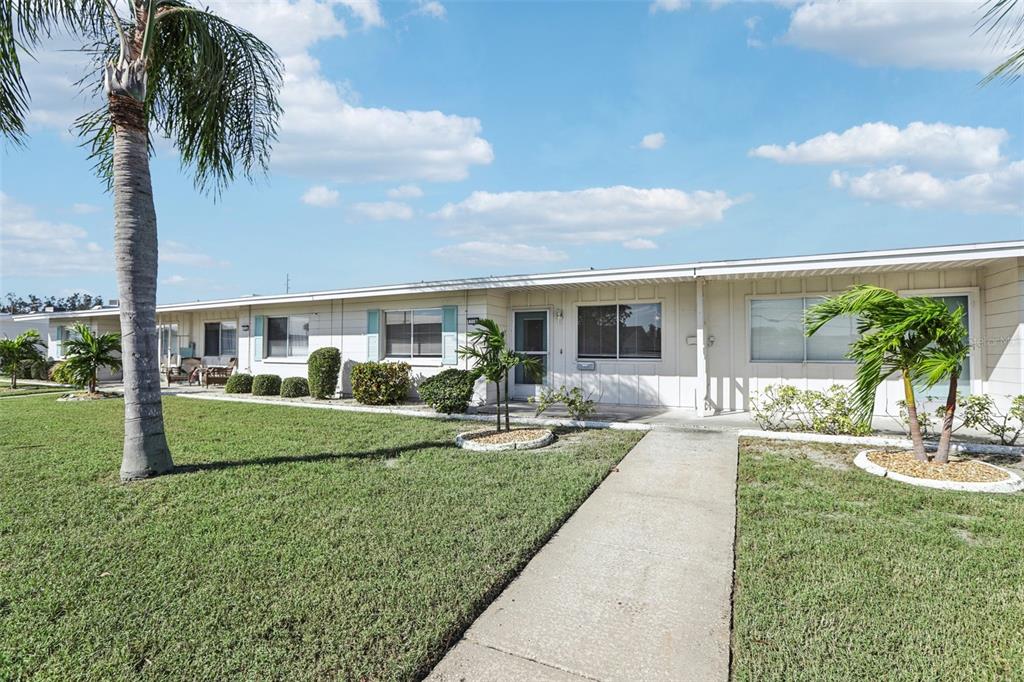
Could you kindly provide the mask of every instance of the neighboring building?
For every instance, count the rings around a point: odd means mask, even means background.
[[[345,370],[341,390],[348,394],[350,365],[369,360],[402,360],[412,364],[416,381],[450,366],[467,366],[456,352],[476,318],[495,318],[506,330],[516,349],[540,358],[545,368],[542,384],[580,386],[600,403],[689,408],[701,414],[749,410],[751,395],[769,384],[783,382],[814,389],[852,381],[855,367],[843,357],[856,332],[851,321],[837,321],[810,340],[803,336],[802,312],[809,303],[858,283],[878,284],[904,293],[935,296],[965,307],[974,350],[962,383],[965,392],[993,394],[1002,401],[1024,391],[1024,241],[1018,241],[779,258],[691,263],[677,265],[474,278],[307,293],[247,297],[157,306],[162,362],[173,365],[191,354],[209,364],[224,364],[235,356],[241,371],[304,377],[308,352],[327,345],[341,349]],[[116,308],[49,315],[50,354],[60,358],[58,339],[73,321],[82,320],[104,331],[119,327]],[[893,414],[903,393],[899,382],[892,380],[880,389],[877,412]],[[533,396],[539,386],[521,374],[514,379],[513,398]]]
[[[33,315],[31,319],[22,319],[27,316],[18,316],[17,318],[8,313],[0,313],[0,338],[13,338],[30,329],[36,329],[41,335],[45,337],[48,326],[48,314]]]

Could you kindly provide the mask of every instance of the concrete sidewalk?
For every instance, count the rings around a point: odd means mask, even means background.
[[[650,431],[489,608],[427,678],[436,681],[521,680],[725,680],[728,674],[737,445],[736,433],[683,431],[666,428]]]

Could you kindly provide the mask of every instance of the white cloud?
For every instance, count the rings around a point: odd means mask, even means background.
[[[444,5],[437,0],[416,0],[417,7],[413,12],[413,14],[428,16],[439,19],[446,18],[446,9]]]
[[[831,174],[830,183],[833,187],[846,190],[853,196],[877,202],[895,203],[907,207],[951,210],[969,212],[1018,213],[1024,210],[1024,161],[1017,161],[995,170],[977,173],[956,179],[943,179],[926,172],[908,170],[900,165],[855,176],[836,171]]]
[[[841,133],[829,132],[800,143],[791,142],[786,145],[762,145],[750,151],[749,155],[792,164],[860,164],[902,162],[931,167],[948,167],[974,169],[994,167],[1001,162],[1000,145],[1008,139],[1007,130],[984,127],[955,126],[942,123],[914,122],[902,129],[884,122],[875,122],[853,127]]]
[[[385,23],[381,14],[378,0],[339,0],[339,3],[349,8],[355,15],[361,19],[364,28],[377,27],[384,26]]]
[[[309,188],[301,197],[301,201],[307,205],[319,207],[328,207],[336,205],[340,196],[339,192],[322,185],[316,185]]]
[[[654,14],[660,12],[670,13],[684,10],[689,8],[690,4],[689,0],[654,0],[649,6],[649,13]]]
[[[655,132],[643,136],[640,145],[642,148],[650,150],[656,150],[662,148],[666,141],[666,137],[664,133],[660,132]]]
[[[203,252],[194,246],[173,240],[161,240],[158,247],[160,263],[190,266],[200,268],[222,268],[230,266],[230,261],[218,258]]]
[[[74,203],[71,208],[73,213],[82,215],[96,213],[102,209],[98,206],[87,203]]]
[[[674,229],[697,226],[721,220],[726,210],[739,201],[720,191],[685,192],[677,189],[643,189],[625,186],[569,191],[475,192],[461,202],[447,204],[431,216],[443,223],[448,234],[493,238],[496,233],[508,241],[527,242],[542,238],[574,243],[624,241],[640,237],[653,237]]]
[[[55,277],[88,273],[109,273],[113,265],[112,255],[90,239],[87,231],[74,224],[53,222],[37,217],[34,206],[17,202],[7,194],[0,192],[0,269],[6,276]]]
[[[409,199],[422,197],[424,194],[423,190],[417,185],[413,184],[406,184],[388,190],[387,194],[390,198],[399,199]]]
[[[635,238],[622,242],[622,246],[627,249],[634,250],[648,250],[657,248],[657,244],[653,241],[649,239],[639,238]]]
[[[375,221],[402,220],[408,220],[412,218],[414,214],[413,209],[406,204],[399,202],[388,201],[386,202],[363,202],[353,204],[351,208],[354,214],[367,219]]]
[[[863,65],[885,65],[939,69],[969,70],[984,73],[990,70],[1007,56],[1008,50],[994,50],[988,34],[974,30],[981,15],[978,9],[980,2],[947,1],[943,2],[879,2],[872,0],[842,0],[804,3],[794,11],[784,41],[795,46],[831,53]]]
[[[161,280],[161,284],[169,285],[173,286],[183,284],[189,281],[187,278],[179,274],[174,274]]]
[[[532,246],[527,244],[486,241],[469,241],[458,244],[437,248],[432,253],[436,256],[449,259],[500,266],[510,263],[546,263],[564,261],[569,257],[566,253],[541,246]]]

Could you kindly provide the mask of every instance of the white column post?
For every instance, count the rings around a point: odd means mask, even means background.
[[[704,279],[699,276],[696,280],[696,339],[697,361],[697,392],[696,399],[697,416],[703,419],[706,415],[706,406],[708,379],[706,355],[704,309]]]

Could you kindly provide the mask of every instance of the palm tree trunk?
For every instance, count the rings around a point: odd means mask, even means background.
[[[173,465],[164,430],[159,375],[156,320],[157,248],[157,228],[149,166],[148,135],[142,103],[129,96],[113,94],[109,98],[115,141],[113,164],[113,185],[115,205],[115,258],[120,306],[125,414],[124,449],[120,475],[123,481],[142,479],[170,471]]]
[[[16,362],[11,372],[11,379],[10,386],[13,390],[17,388],[17,374],[18,368]]]
[[[920,424],[918,417],[916,401],[913,386],[909,374],[904,371],[903,379],[909,427],[915,458],[921,461],[929,461],[925,449]]]
[[[505,430],[510,431],[509,402],[509,375],[507,372],[504,379],[505,387]]]
[[[939,442],[935,458],[936,463],[948,463],[953,421],[955,413],[957,392],[958,376],[958,372],[953,372],[950,377],[950,381],[946,404],[944,410],[942,428]]]
[[[500,381],[495,381],[496,391],[496,428],[497,432],[501,433],[501,385]]]

